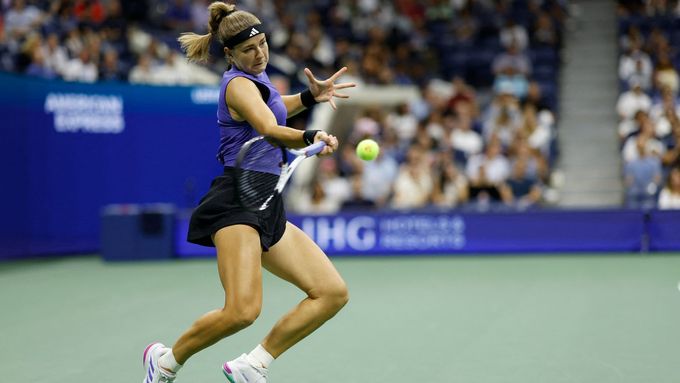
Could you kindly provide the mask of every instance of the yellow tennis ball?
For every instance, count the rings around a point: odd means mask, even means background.
[[[376,141],[369,139],[364,139],[357,144],[356,150],[357,156],[361,159],[367,161],[371,161],[375,159],[379,154],[380,148]]]

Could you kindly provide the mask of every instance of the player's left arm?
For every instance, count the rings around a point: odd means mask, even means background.
[[[334,97],[341,98],[350,98],[345,94],[337,92],[338,90],[357,86],[355,83],[342,83],[336,84],[335,82],[347,69],[347,67],[343,67],[326,80],[319,80],[315,78],[311,71],[307,68],[303,70],[309,81],[309,89],[316,103],[329,102],[334,111],[337,107],[333,99]],[[292,117],[306,109],[302,99],[302,93],[297,94],[281,96],[287,109],[288,117]]]

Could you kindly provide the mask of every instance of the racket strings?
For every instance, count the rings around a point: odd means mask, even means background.
[[[239,185],[240,185],[239,195],[241,204],[250,207],[259,207],[265,203],[274,192],[278,181],[278,176],[272,174],[249,170],[244,170],[241,172]]]
[[[254,142],[246,148],[242,155],[238,164],[239,171],[237,180],[239,201],[242,206],[253,209],[264,209],[274,194],[280,176],[270,173],[275,169],[279,169],[282,161],[281,150],[263,140],[259,140]]]

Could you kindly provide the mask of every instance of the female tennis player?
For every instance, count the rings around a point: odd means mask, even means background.
[[[223,373],[231,383],[265,383],[271,362],[335,315],[348,302],[348,292],[344,281],[320,248],[302,230],[287,222],[280,195],[265,210],[256,212],[242,208],[235,199],[234,166],[239,149],[247,140],[260,135],[269,136],[290,147],[303,147],[322,140],[327,144],[321,154],[331,154],[338,146],[337,138],[322,131],[299,131],[284,126],[286,118],[320,102],[327,102],[335,109],[334,97],[348,98],[337,90],[356,86],[352,83],[335,84],[336,79],[347,69],[342,69],[326,80],[320,81],[306,68],[305,73],[309,80],[309,89],[299,94],[282,96],[270,82],[265,71],[269,56],[265,28],[257,17],[230,4],[215,2],[209,5],[209,34],[183,33],[179,40],[189,60],[204,61],[208,58],[211,41],[218,37],[230,67],[223,75],[217,115],[221,136],[218,157],[225,167],[224,173],[215,179],[191,217],[188,240],[193,243],[216,247],[218,273],[226,296],[223,307],[204,314],[169,348],[160,343],[152,343],[144,350],[143,359],[146,374],[143,383],[172,382],[180,368],[192,355],[253,323],[260,313],[262,302],[262,267],[304,291],[308,296],[277,322],[261,343],[250,352],[223,364]]]

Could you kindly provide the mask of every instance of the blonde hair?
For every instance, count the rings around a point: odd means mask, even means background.
[[[211,39],[216,34],[222,44],[230,38],[249,27],[260,24],[260,20],[255,16],[247,11],[237,10],[235,4],[229,4],[219,1],[211,3],[208,7],[209,14],[208,29],[208,33],[204,35],[200,35],[192,32],[186,32],[181,34],[178,40],[189,61],[198,62],[205,62],[209,59]]]

